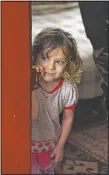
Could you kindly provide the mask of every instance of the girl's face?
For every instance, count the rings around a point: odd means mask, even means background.
[[[58,48],[57,48],[49,53],[47,58],[47,56],[44,56],[42,59],[40,56],[39,60],[39,64],[43,66],[45,69],[45,73],[43,77],[42,78],[46,81],[48,82],[61,79],[63,76],[64,71],[67,69],[68,62],[68,58],[64,53],[62,48],[60,47]]]

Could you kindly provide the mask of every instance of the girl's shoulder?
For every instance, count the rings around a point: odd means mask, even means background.
[[[74,104],[76,104],[79,98],[79,95],[77,85],[73,83],[71,83],[66,80],[63,82],[62,91],[61,92],[63,93],[61,93],[63,101],[65,107],[72,106]]]
[[[69,81],[65,80],[64,79],[62,87],[65,91],[69,91],[73,89],[77,90],[78,91],[77,85],[74,83],[70,83]]]

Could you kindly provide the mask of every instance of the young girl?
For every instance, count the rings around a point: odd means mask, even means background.
[[[36,70],[36,78],[39,74],[38,89],[34,90],[32,95],[33,101],[32,105],[33,105],[32,109],[33,113],[35,112],[32,116],[32,174],[53,174],[55,166],[57,162],[62,160],[63,156],[64,146],[66,142],[73,124],[74,115],[75,107],[77,106],[78,96],[78,91],[75,83],[79,82],[80,78],[82,62],[77,51],[77,47],[74,38],[68,33],[59,28],[46,28],[41,31],[35,38],[33,44],[32,50],[33,66]],[[62,126],[61,128],[59,121],[59,116],[62,111],[64,111]],[[36,113],[35,105],[38,110],[37,115]],[[38,103],[37,105],[36,100]]]

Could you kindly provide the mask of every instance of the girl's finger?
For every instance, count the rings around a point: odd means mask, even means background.
[[[36,72],[40,72],[40,69],[37,65],[36,68]]]
[[[41,75],[44,71],[44,67],[40,66],[40,69]]]
[[[44,76],[45,70],[43,69],[41,73],[41,76]]]
[[[53,150],[50,155],[51,158],[53,158],[55,154],[55,150]]]
[[[41,73],[44,71],[44,67],[40,66],[41,65],[36,65],[36,70]]]
[[[53,162],[57,162],[61,160],[60,159],[59,157],[55,155],[54,160],[53,158]]]
[[[60,157],[58,161],[62,161],[63,160],[63,156],[61,157]]]

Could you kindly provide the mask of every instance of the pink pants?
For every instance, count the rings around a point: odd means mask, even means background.
[[[51,151],[45,152],[47,151],[44,151],[39,153],[33,152],[32,153],[32,174],[38,174],[40,171],[40,169],[44,170],[45,169],[51,165],[51,162],[50,157]],[[53,165],[54,167],[54,164]]]

